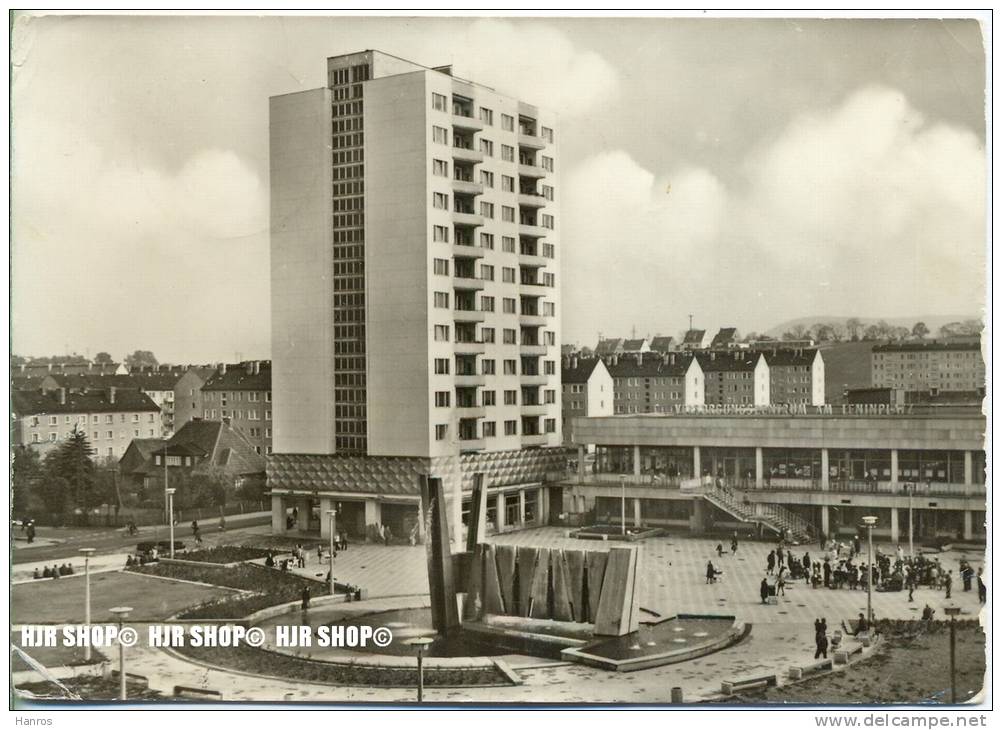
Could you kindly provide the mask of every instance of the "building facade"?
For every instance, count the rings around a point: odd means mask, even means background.
[[[893,388],[908,391],[984,391],[986,371],[979,342],[949,342],[936,340],[928,342],[893,343],[875,346],[872,351],[872,386]]]
[[[824,359],[819,349],[777,349],[762,351],[769,368],[770,392],[770,404],[802,404],[817,406],[825,404],[825,372]]]
[[[705,405],[730,405],[763,406],[770,404],[770,378],[768,362],[761,353],[738,350],[732,351],[709,351],[697,353],[696,358],[702,371],[705,385],[704,391]]]
[[[221,421],[227,423],[244,436],[258,454],[267,456],[272,453],[273,436],[272,431],[273,421],[271,363],[267,361],[249,361],[237,364],[220,364],[214,374],[208,378],[201,388],[203,421]]]
[[[564,443],[570,444],[571,419],[578,417],[614,415],[614,381],[602,359],[597,357],[583,358],[572,355],[565,358],[561,376],[562,390],[562,412]]]
[[[609,367],[610,374],[614,382],[614,410],[615,414],[666,413],[681,407],[704,406],[704,376],[697,358],[690,353],[680,353],[617,356]]]
[[[551,113],[451,74],[450,67],[428,68],[375,50],[327,59],[328,86],[270,99],[272,312],[276,454],[433,460],[467,455],[520,454],[524,450],[560,446],[559,224],[555,117]],[[381,503],[378,484],[368,486],[367,501]],[[456,519],[461,500],[452,493]]]

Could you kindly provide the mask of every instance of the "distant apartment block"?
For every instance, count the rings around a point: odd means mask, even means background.
[[[612,360],[608,370],[614,382],[614,410],[615,414],[669,413],[680,407],[694,407],[704,405],[704,375],[697,359],[692,353],[653,354],[616,356]]]
[[[570,444],[570,419],[582,416],[614,415],[614,382],[604,362],[599,357],[585,358],[572,355],[564,358],[561,377],[562,389],[562,416],[564,424],[563,430],[565,442]]]
[[[228,423],[244,436],[258,454],[267,455],[272,453],[272,388],[271,365],[270,361],[249,361],[236,364],[221,364],[201,387],[203,419],[207,421],[222,421]]]
[[[983,392],[985,388],[986,370],[979,342],[947,342],[934,340],[927,342],[894,343],[874,346],[871,354],[872,374],[872,386],[878,388],[884,387],[908,391],[966,391]]]
[[[713,351],[697,352],[696,356],[705,379],[705,405],[731,405],[766,406],[771,404],[769,366],[763,353],[743,350]]]
[[[769,395],[771,404],[789,404],[819,406],[825,404],[825,366],[821,351],[817,349],[776,349],[762,351],[769,369],[770,390]]]

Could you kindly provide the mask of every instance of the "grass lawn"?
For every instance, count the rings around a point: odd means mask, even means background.
[[[918,622],[902,623],[885,629],[883,644],[874,655],[847,670],[786,686],[743,694],[736,702],[829,704],[890,703],[926,704],[950,702],[949,622],[935,622],[925,628]],[[957,625],[956,649],[957,671],[957,696],[960,703],[982,690],[986,665],[985,656],[985,635],[978,623],[966,621]]]
[[[92,618],[93,622],[110,622],[109,609],[116,606],[131,606],[134,610],[131,618],[135,620],[154,620],[166,618],[188,606],[232,595],[232,590],[165,581],[132,572],[110,572],[91,575],[91,596]],[[19,584],[11,588],[11,621],[16,624],[43,623],[82,623],[84,619],[84,605],[85,584],[83,576],[50,581]]]

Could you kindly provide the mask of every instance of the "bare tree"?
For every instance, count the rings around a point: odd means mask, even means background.
[[[911,330],[911,334],[921,340],[925,338],[925,336],[929,334],[930,330],[925,323],[920,321],[915,324]]]
[[[855,341],[859,339],[863,331],[863,322],[858,318],[850,318],[846,320],[845,326],[851,340]]]

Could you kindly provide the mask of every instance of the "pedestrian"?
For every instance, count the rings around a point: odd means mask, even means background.
[[[737,531],[734,531],[731,541],[730,546],[732,554],[736,554],[738,547],[738,535]]]
[[[760,585],[760,595],[762,604],[767,604],[770,591],[769,590],[768,580],[765,578],[763,578]]]
[[[829,641],[825,632],[823,631],[817,632],[815,637],[816,645],[816,652],[814,658],[816,659],[823,658],[827,658]]]
[[[829,558],[826,557],[822,567],[823,573],[823,583],[826,588],[829,588],[831,585],[831,576],[832,570]]]
[[[27,527],[26,532],[28,545],[34,543],[35,533],[35,529],[33,521],[29,521]]]
[[[221,532],[226,530],[226,521],[224,516],[221,516],[219,522],[219,529]]]
[[[802,565],[804,570],[805,580],[806,584],[810,584],[811,580],[811,569],[812,565],[811,560],[808,553],[806,551],[802,559]]]
[[[383,525],[383,540],[384,546],[388,546],[392,535],[389,525]]]
[[[915,587],[915,579],[913,574],[909,574],[907,579],[908,595],[908,602],[914,602],[913,595]]]
[[[953,578],[952,570],[949,570],[944,578],[945,596],[946,600],[951,598],[951,592],[952,588]]]
[[[777,596],[782,594],[785,598],[785,580],[781,572],[777,580]]]
[[[38,568],[36,567],[33,572],[33,580],[38,580],[42,578],[43,578],[43,576],[40,572]]]
[[[776,560],[776,556],[775,551],[770,551],[767,557],[767,574],[771,575],[774,571]]]
[[[827,536],[822,529],[819,533],[819,550],[824,551]]]
[[[718,543],[716,547],[716,551],[718,555],[718,558],[722,557],[723,551],[722,544]]]
[[[983,567],[979,567],[977,574],[977,578],[979,601],[983,606],[986,602],[987,598],[987,588],[983,580]]]
[[[302,589],[301,598],[301,610],[305,612],[309,607],[311,595],[310,594],[310,589],[307,585]]]
[[[275,561],[272,553],[269,551],[265,560],[265,566],[271,568],[275,567]]]
[[[776,559],[777,565],[782,566],[784,561],[783,558],[784,553],[781,544],[776,551]]]
[[[708,561],[706,568],[706,583],[711,584],[715,582],[717,572],[711,561]]]
[[[934,616],[935,611],[933,610],[929,604],[926,604],[923,610],[922,615],[922,621],[932,621]]]
[[[57,566],[53,565],[53,566],[50,571],[50,574],[52,578],[56,578],[56,579],[60,578],[60,574],[59,570]]]

